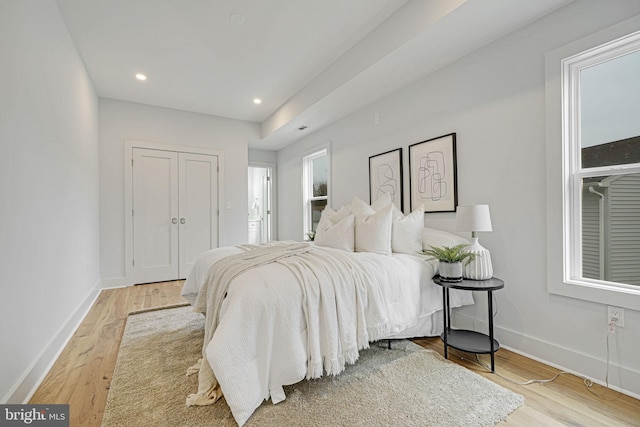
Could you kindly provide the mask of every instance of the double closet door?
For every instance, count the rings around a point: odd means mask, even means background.
[[[218,246],[218,156],[141,148],[133,148],[132,177],[133,253],[133,284],[183,279],[187,277],[196,259],[202,252]]]

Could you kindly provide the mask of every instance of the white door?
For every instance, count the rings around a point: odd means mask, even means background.
[[[133,279],[135,284],[179,279],[179,230],[178,217],[179,213],[178,184],[178,153],[167,151],[140,149],[133,149],[133,172],[132,176],[133,186]]]
[[[218,245],[218,157],[214,155],[206,155],[138,148],[133,148],[133,170],[132,174],[133,192],[133,284],[183,279],[187,277],[195,259],[199,254]]]
[[[179,226],[179,237],[180,274],[181,278],[186,278],[191,270],[196,258],[205,251],[218,246],[218,156],[187,153],[179,153]]]

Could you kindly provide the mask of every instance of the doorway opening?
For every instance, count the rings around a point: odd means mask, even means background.
[[[253,244],[258,244],[270,241],[275,238],[274,227],[273,193],[274,177],[274,169],[273,165],[257,164],[248,166],[248,243]]]

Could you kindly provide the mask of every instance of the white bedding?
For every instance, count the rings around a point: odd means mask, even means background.
[[[285,399],[283,385],[293,384],[307,377],[309,356],[307,327],[303,303],[303,289],[290,269],[278,263],[271,263],[242,272],[231,281],[220,310],[219,322],[210,342],[205,347],[205,354],[237,423],[242,426],[264,399],[270,398],[275,404]],[[386,338],[401,338],[436,335],[442,331],[442,289],[432,282],[435,264],[417,256],[403,254],[383,255],[365,252],[350,252],[322,247],[323,251],[338,251],[354,259],[378,280],[388,319]],[[183,288],[182,294],[191,304],[195,303],[198,293],[207,281],[211,266],[224,257],[243,252],[239,247],[226,247],[208,251],[199,257]],[[451,290],[450,295],[452,308],[474,303],[470,292]]]

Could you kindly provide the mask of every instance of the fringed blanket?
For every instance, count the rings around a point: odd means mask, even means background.
[[[372,285],[377,281],[355,260],[338,251],[327,251],[316,246],[315,250],[300,254],[294,257],[284,258],[277,261],[293,272],[303,290],[303,306],[308,332],[307,348],[309,361],[306,379],[319,378],[325,372],[330,375],[336,375],[343,371],[346,363],[353,364],[358,358],[360,349],[368,348],[370,341],[375,341],[387,335],[388,320],[380,289]]]
[[[212,404],[222,396],[218,383],[206,357],[206,349],[218,325],[221,307],[231,281],[236,277],[250,269],[274,262],[279,259],[297,254],[301,254],[310,250],[311,246],[305,243],[295,244],[277,243],[254,248],[247,246],[242,248],[251,250],[224,258],[213,265],[209,272],[206,285],[201,288],[194,305],[194,311],[203,313],[206,319],[205,328],[205,333],[202,351],[203,358],[187,371],[188,376],[198,371],[199,379],[198,393],[187,396],[187,406],[200,406]]]
[[[360,349],[367,348],[370,342],[380,339],[387,335],[389,322],[382,292],[377,280],[355,259],[342,252],[314,246],[306,243],[280,243],[262,246],[224,258],[211,267],[206,285],[201,287],[193,309],[206,314],[205,337],[203,345],[203,358],[200,363],[198,393],[187,397],[187,405],[205,405],[214,403],[221,395],[216,379],[206,357],[205,351],[218,325],[221,307],[231,282],[244,272],[271,263],[278,263],[292,272],[301,288],[303,296],[303,310],[306,322],[308,360],[306,378],[318,378],[325,374],[336,375],[343,371],[346,364],[353,364],[358,358]]]

